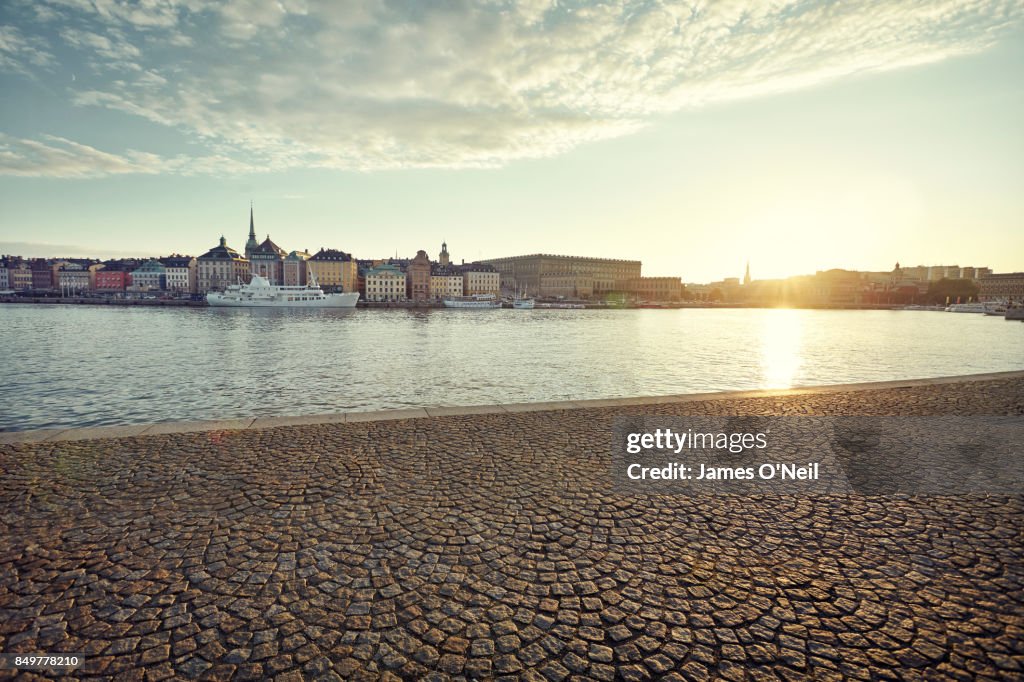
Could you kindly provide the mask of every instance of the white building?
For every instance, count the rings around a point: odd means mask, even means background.
[[[196,259],[190,256],[174,255],[159,259],[165,268],[166,286],[167,291],[184,292],[196,292]]]
[[[66,263],[59,268],[57,275],[59,288],[64,292],[73,293],[88,290],[92,287],[90,268],[80,263]]]
[[[389,264],[381,264],[366,272],[365,278],[366,300],[373,302],[397,302],[407,300],[406,289],[406,275],[396,266]]]

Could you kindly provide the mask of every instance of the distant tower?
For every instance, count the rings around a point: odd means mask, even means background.
[[[450,263],[450,259],[448,251],[446,242],[442,242],[442,249],[439,255],[439,262],[441,266],[448,266]]]
[[[749,260],[748,262],[747,260],[745,273],[743,283],[745,285],[749,285],[751,281]]]
[[[254,230],[253,208],[251,201],[250,212],[250,228],[247,242],[245,248],[245,255],[247,259],[251,259],[252,255],[259,247]]]

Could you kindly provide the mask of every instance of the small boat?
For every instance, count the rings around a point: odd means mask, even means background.
[[[537,303],[536,308],[555,309],[584,309],[587,307],[583,304],[569,303]]]
[[[986,303],[976,302],[974,303],[959,303],[950,305],[946,308],[946,312],[963,313],[985,313],[989,308]]]
[[[444,307],[449,308],[482,309],[493,309],[502,307],[502,302],[493,294],[475,294],[477,295],[454,297],[450,297],[442,299]]]
[[[512,301],[512,309],[535,309],[535,299],[526,297],[526,291],[525,288],[521,295],[517,293],[515,297]]]
[[[208,304],[215,307],[287,307],[310,308],[354,308],[360,296],[358,292],[331,294],[325,294],[313,278],[308,286],[282,286],[270,284],[269,280],[259,275],[253,275],[249,284],[239,284],[228,286],[224,292],[209,292],[206,297]]]

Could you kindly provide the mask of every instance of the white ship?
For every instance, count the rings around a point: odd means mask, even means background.
[[[291,307],[314,308],[354,308],[359,298],[359,292],[332,294],[325,294],[313,278],[308,286],[287,286],[273,285],[264,277],[253,274],[250,283],[228,286],[224,292],[209,292],[206,299],[210,306],[225,307]]]
[[[502,308],[502,302],[493,294],[479,294],[470,296],[452,297],[442,299],[443,305],[448,308],[490,309],[498,308]]]
[[[526,296],[526,290],[524,289],[522,293],[516,292],[516,296],[512,300],[512,309],[535,309],[535,299]]]
[[[978,302],[972,303],[959,303],[950,305],[946,308],[946,312],[965,313],[985,313],[989,308],[986,303]]]

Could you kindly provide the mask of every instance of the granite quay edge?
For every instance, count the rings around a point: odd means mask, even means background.
[[[1024,370],[925,378],[770,389],[759,389],[631,397],[465,406],[442,406],[343,412],[321,414],[152,423],[74,428],[70,427],[0,432],[0,445],[8,444],[121,438],[212,431],[228,431],[314,425],[493,414],[556,411],[620,407],[638,407],[661,404],[743,399],[793,395],[885,390],[923,386],[1020,378],[1024,379]]]

